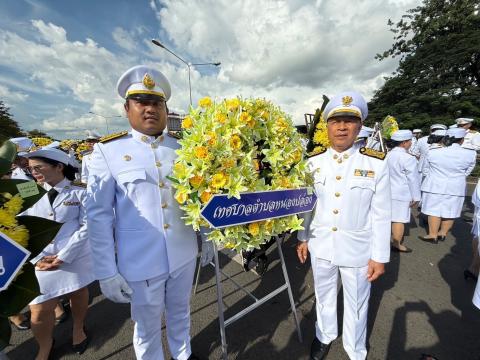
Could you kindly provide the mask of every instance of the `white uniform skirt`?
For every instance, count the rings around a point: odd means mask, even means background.
[[[392,222],[401,223],[408,223],[410,222],[411,212],[410,203],[409,201],[405,201],[392,199],[391,201],[392,205]]]
[[[421,212],[424,214],[444,218],[451,219],[460,217],[465,197],[452,195],[431,193],[427,192],[422,192],[422,203]]]
[[[57,270],[47,271],[35,271],[39,283],[41,295],[32,300],[31,304],[38,304],[46,301],[72,292],[80,289],[92,283],[95,279],[93,271],[93,262],[90,253],[75,259],[72,263],[63,263]]]

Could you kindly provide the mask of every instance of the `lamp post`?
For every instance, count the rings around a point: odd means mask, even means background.
[[[221,62],[216,62],[198,63],[194,63],[188,62],[169,49],[159,41],[155,39],[151,39],[152,43],[162,48],[174,56],[186,65],[188,69],[189,94],[190,104],[191,106],[192,104],[192,100],[191,79],[191,67],[194,66],[206,66],[210,65],[215,66],[217,67],[221,65]]]
[[[111,133],[109,131],[108,119],[111,118],[119,118],[123,117],[119,115],[111,116],[107,116],[109,117],[99,114],[95,113],[95,112],[90,111],[87,113],[104,118],[106,123],[107,134]]]

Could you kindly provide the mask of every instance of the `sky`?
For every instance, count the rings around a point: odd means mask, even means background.
[[[130,67],[141,64],[151,65],[165,74],[172,84],[172,96],[168,103],[170,110],[185,114],[189,108],[188,66],[164,50],[150,43],[153,37],[189,63],[221,62],[220,66],[192,66],[191,71],[191,88],[194,107],[204,95],[217,100],[237,96],[267,98],[282,108],[296,124],[304,124],[304,113],[311,113],[321,106],[323,93],[329,97],[342,90],[358,90],[369,100],[374,92],[397,67],[399,59],[375,60],[375,55],[390,48],[394,34],[389,31],[388,20],[398,21],[406,11],[421,4],[421,0],[138,0],[89,0],[75,1],[53,0],[1,0],[0,5],[0,98],[10,109],[10,113],[24,130],[39,129],[58,139],[85,137],[85,130],[94,130],[102,134],[128,129],[122,100],[116,91],[117,79]]]

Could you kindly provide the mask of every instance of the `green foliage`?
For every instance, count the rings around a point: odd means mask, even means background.
[[[24,134],[18,124],[13,118],[9,112],[9,108],[5,106],[4,102],[0,100],[0,134],[5,137],[8,138],[24,136]]]
[[[391,114],[397,118],[401,127],[406,128],[418,127],[427,130],[432,123],[452,124],[454,119],[461,116],[480,117],[480,6],[477,0],[424,0],[422,5],[410,10],[395,24],[389,20],[391,31],[395,34],[393,47],[383,53],[377,55],[377,59],[382,60],[387,58],[400,57],[399,68],[374,95],[369,105],[370,114],[368,123],[379,121],[387,114]]]
[[[0,146],[0,176],[6,174],[11,168],[11,166],[15,158],[17,153],[15,144],[9,141],[4,141]]]
[[[35,137],[43,137],[50,138],[46,133],[42,131],[37,129],[34,129],[27,132],[28,137],[32,138]]]
[[[29,243],[27,248],[31,253],[31,257],[37,256],[52,240],[60,229],[62,224],[54,221],[43,218],[32,216],[17,216],[19,224],[26,226],[29,231]]]

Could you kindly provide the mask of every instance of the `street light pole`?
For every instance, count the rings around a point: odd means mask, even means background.
[[[155,39],[151,39],[152,43],[162,48],[174,56],[186,65],[188,69],[188,73],[189,91],[190,106],[192,106],[192,99],[191,78],[191,67],[194,66],[207,66],[211,65],[217,67],[221,65],[221,62],[196,63],[192,64],[193,63],[188,62],[169,49],[159,41]]]
[[[108,118],[119,118],[123,117],[119,115],[113,116],[107,116],[109,117],[99,114],[95,113],[95,112],[90,111],[87,113],[104,118],[106,123],[107,134],[109,134],[110,133],[109,128],[108,122]]]

